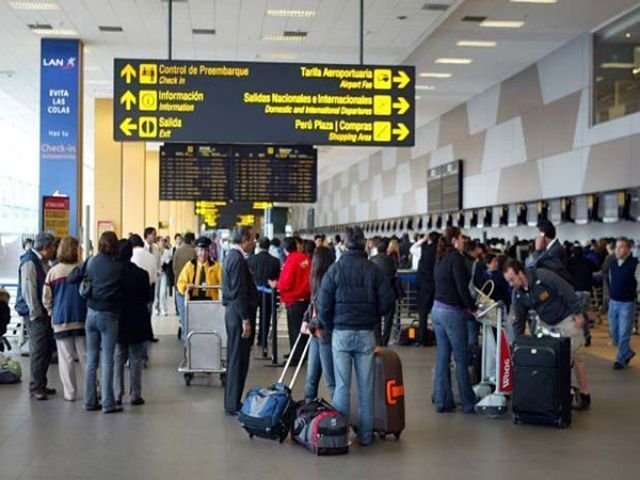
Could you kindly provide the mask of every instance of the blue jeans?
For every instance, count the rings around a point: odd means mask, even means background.
[[[115,390],[115,398],[121,402],[123,398],[125,390],[125,375],[124,373],[126,360],[129,360],[129,375],[130,385],[129,392],[131,399],[141,398],[143,357],[146,342],[138,342],[140,343],[126,344],[118,343],[116,347],[115,356],[115,376],[114,380]]]
[[[181,332],[181,340],[186,341],[187,335],[185,321],[185,296],[179,293],[176,288],[175,296],[176,306],[180,324]]]
[[[465,317],[467,322],[467,341],[469,346],[474,346],[478,345],[478,338],[480,329],[480,325],[476,319],[471,315],[465,313]]]
[[[305,400],[314,400],[318,395],[318,388],[321,375],[332,399],[335,391],[335,380],[333,360],[333,354],[331,341],[331,337],[320,340],[313,335],[310,340],[310,344],[308,354],[308,359],[307,372],[304,389],[304,396]]]
[[[373,437],[374,411],[374,349],[376,345],[375,331],[371,330],[333,330],[332,335],[332,345],[335,379],[336,383],[333,398],[333,406],[348,419],[351,415],[350,407],[352,363],[355,370],[357,383],[359,403],[359,418],[357,422],[358,428],[358,440],[364,444],[369,444]]]
[[[469,361],[467,328],[468,322],[467,314],[463,311],[444,309],[436,305],[432,312],[433,322],[437,345],[435,380],[434,389],[435,407],[439,410],[455,408],[455,404],[451,386],[450,360],[452,353],[456,364],[456,377],[460,392],[460,396],[463,412],[468,413],[473,412],[476,398],[471,385],[468,368]]]
[[[622,302],[611,299],[610,298],[608,312],[609,326],[610,332],[614,345],[618,346],[616,361],[624,365],[633,355],[634,353],[630,346],[630,341],[636,313],[636,307],[635,302]]]
[[[86,321],[87,361],[86,372],[84,402],[86,408],[93,408],[98,405],[97,394],[97,371],[99,363],[101,367],[102,408],[104,412],[115,408],[114,387],[114,354],[118,331],[119,315],[113,312],[101,311],[96,311],[89,308]]]

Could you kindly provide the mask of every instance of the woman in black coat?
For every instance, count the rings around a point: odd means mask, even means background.
[[[115,356],[115,395],[117,404],[121,406],[124,393],[124,369],[126,361],[129,360],[130,396],[130,405],[141,405],[145,403],[141,395],[143,359],[146,343],[152,339],[151,316],[147,305],[150,292],[149,278],[148,273],[131,262],[132,247],[128,240],[119,240],[119,257],[123,263],[122,280],[123,304]]]

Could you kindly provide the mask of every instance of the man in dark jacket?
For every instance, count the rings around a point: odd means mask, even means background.
[[[267,347],[268,337],[272,312],[272,291],[268,281],[277,281],[280,274],[280,261],[269,253],[271,243],[268,237],[262,237],[259,241],[260,252],[256,255],[251,256],[248,260],[248,264],[254,275],[255,282],[259,292],[258,303],[260,310],[260,333],[258,339],[259,345],[265,350]]]
[[[622,237],[617,240],[615,250],[615,259],[610,263],[609,270],[610,298],[608,311],[609,327],[613,344],[619,347],[613,367],[616,370],[622,370],[627,366],[636,354],[631,348],[630,339],[636,314],[636,301],[640,292],[640,264],[637,258],[631,256],[631,243],[627,238]]]
[[[543,219],[538,224],[539,234],[535,241],[535,250],[526,262],[527,269],[544,268],[550,270],[557,274],[571,285],[572,279],[567,269],[567,259],[565,249],[556,236],[556,230],[553,224],[548,220]]]
[[[47,372],[52,358],[53,332],[50,319],[42,303],[44,286],[49,260],[53,258],[55,254],[54,237],[48,233],[40,233],[36,238],[32,249],[28,250],[20,259],[20,263],[18,275],[18,288],[15,309],[22,317],[29,336],[30,347],[31,371],[30,393],[32,398],[39,400],[47,400],[48,395],[56,394],[55,389],[47,388]]]
[[[395,291],[395,285],[398,267],[395,260],[387,254],[388,240],[381,238],[377,238],[374,246],[378,253],[370,260],[383,272],[388,283],[394,293],[394,301],[392,307],[383,318],[383,325],[378,325],[376,332],[378,339],[378,344],[382,346],[387,346],[390,338],[393,321],[395,315],[397,295]]]
[[[225,323],[227,335],[227,378],[225,388],[224,410],[227,415],[235,416],[240,409],[242,396],[249,367],[252,329],[251,325],[257,306],[257,292],[253,277],[246,259],[255,246],[253,229],[249,227],[241,227],[234,233],[232,247],[224,258],[222,275],[223,279],[222,301],[225,308]]]
[[[571,355],[574,366],[574,370],[580,389],[580,409],[588,409],[591,403],[587,375],[586,361],[582,348],[584,344],[584,339],[582,331],[585,320],[582,311],[581,305],[571,285],[551,270],[542,268],[531,270],[527,269],[517,260],[510,259],[506,262],[503,270],[505,279],[513,287],[512,312],[514,316],[514,334],[519,335],[524,334],[524,321],[530,310],[534,310],[539,317],[540,327],[559,333],[562,337],[569,337],[571,342]]]
[[[577,296],[580,300],[585,318],[584,334],[585,336],[585,346],[591,346],[590,322],[588,316],[588,312],[593,284],[593,275],[599,268],[584,256],[582,248],[578,245],[574,245],[571,250],[571,256],[567,263],[567,269],[571,277],[573,286]]]
[[[359,403],[359,421],[353,422],[358,424],[358,440],[363,445],[369,445],[372,440],[374,413],[373,409],[374,389],[374,366],[375,330],[381,317],[389,312],[395,300],[388,281],[381,270],[366,258],[364,234],[359,227],[348,227],[345,240],[347,249],[338,262],[334,263],[323,277],[317,299],[318,316],[324,320],[328,331],[332,331],[332,344],[336,382],[333,404],[335,408],[348,418],[350,414],[350,396],[352,363],[357,377]]]

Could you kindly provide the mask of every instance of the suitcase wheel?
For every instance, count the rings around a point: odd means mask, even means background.
[[[252,439],[254,438],[254,435],[251,433],[249,433],[249,438]]]
[[[562,419],[558,419],[556,423],[556,426],[560,429],[564,429],[568,427],[569,425],[569,423]]]
[[[386,433],[384,432],[379,432],[378,435],[379,438],[384,441],[386,438]]]
[[[395,433],[394,435],[397,441],[398,439],[399,441],[401,434],[401,433]]]
[[[191,384],[191,382],[194,376],[193,373],[185,373],[184,376],[185,385],[188,386],[192,385]]]
[[[516,425],[517,425],[521,423],[517,416],[515,414],[512,416],[513,424]]]

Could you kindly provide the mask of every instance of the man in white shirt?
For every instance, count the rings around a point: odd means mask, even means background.
[[[150,312],[153,310],[153,304],[155,296],[155,288],[160,268],[160,255],[155,243],[156,230],[148,226],[145,230],[145,241],[142,241],[139,235],[132,235],[129,239],[133,248],[132,262],[147,272],[149,276],[150,286],[150,291],[148,299],[148,305]],[[154,335],[152,342],[157,342],[158,340]]]

